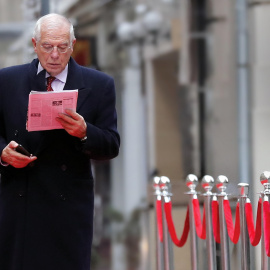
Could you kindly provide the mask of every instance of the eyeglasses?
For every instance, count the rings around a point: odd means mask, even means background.
[[[54,46],[50,44],[42,44],[44,45],[40,45],[42,51],[47,52],[45,53],[50,53],[55,49],[53,48],[57,48],[57,51],[60,53],[66,53],[71,47],[66,44],[58,45],[59,46]]]

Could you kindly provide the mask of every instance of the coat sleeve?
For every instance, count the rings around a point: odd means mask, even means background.
[[[120,142],[120,138],[119,134],[117,130],[117,115],[115,107],[116,100],[115,93],[115,87],[113,79],[110,76],[100,97],[99,102],[97,108],[97,112],[95,122],[91,124],[91,123],[86,122],[87,126],[87,140],[83,147],[83,152],[88,155],[92,159],[100,160],[113,158],[117,156],[119,152]]]
[[[3,149],[6,147],[7,143],[5,137],[5,128],[4,124],[3,107],[3,99],[4,101],[3,94],[3,83],[1,79],[1,70],[0,72],[0,156],[1,156]]]

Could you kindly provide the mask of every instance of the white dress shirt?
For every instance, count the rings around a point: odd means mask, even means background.
[[[53,90],[57,92],[62,91],[65,85],[67,78],[68,69],[68,65],[66,65],[65,69],[59,74],[56,76],[54,77],[56,78],[52,83],[51,85]],[[40,63],[39,61],[37,73],[38,74],[44,69]],[[46,78],[50,76],[51,76],[47,71],[46,74]]]

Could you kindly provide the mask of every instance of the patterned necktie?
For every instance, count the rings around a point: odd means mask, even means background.
[[[53,91],[53,89],[51,85],[52,83],[55,79],[56,78],[51,76],[47,78],[47,91]]]

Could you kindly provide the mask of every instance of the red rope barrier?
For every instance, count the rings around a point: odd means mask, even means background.
[[[198,237],[202,239],[206,239],[206,228],[205,211],[205,207],[203,207],[203,222],[201,222],[200,211],[199,200],[197,199],[193,199],[193,211],[195,223],[196,230]]]
[[[269,229],[270,227],[270,218],[269,207],[269,203],[268,201],[264,201],[263,204],[263,215],[264,221],[263,219],[264,225],[264,238],[265,250],[268,257],[270,257],[270,251],[269,247],[270,233]]]
[[[219,206],[218,201],[214,200],[212,202],[212,216],[213,232],[216,243],[220,243],[220,231],[219,214]]]
[[[245,205],[245,210],[247,225],[250,241],[250,243],[254,246],[258,245],[259,241],[260,243],[261,233],[261,200],[262,202],[261,197],[258,202],[257,211],[256,224],[256,228],[254,229],[253,215],[252,206],[250,202],[247,202]]]
[[[158,230],[159,240],[162,244],[163,240],[163,226],[162,209],[162,201],[160,200],[156,200],[156,210],[157,224]]]
[[[256,227],[254,227],[252,206],[250,202],[245,203],[245,211],[248,231],[251,244],[254,246],[258,245],[261,237],[261,214],[262,201],[261,198],[258,202],[256,221]],[[189,231],[189,208],[187,208],[184,227],[181,238],[178,240],[172,216],[172,201],[164,203],[164,207],[166,219],[170,235],[173,242],[176,246],[181,247],[186,243]],[[233,222],[232,213],[229,200],[225,199],[223,202],[225,219],[226,220],[227,230],[231,241],[235,244],[239,241],[240,233],[240,218],[239,201],[236,206],[235,225]],[[193,211],[196,230],[198,237],[202,239],[206,239],[206,230],[205,205],[203,208],[203,219],[201,219],[200,207],[198,199],[194,199],[192,203],[193,207]],[[270,258],[270,230],[266,228],[270,228],[270,205],[268,201],[263,202],[264,234],[264,238],[266,253]],[[220,232],[219,209],[219,204],[217,200],[212,200],[212,222],[214,238],[217,243],[220,243]],[[162,207],[162,200],[156,200],[156,209],[159,240],[163,243],[163,230]]]
[[[170,202],[164,203],[164,207],[169,231],[173,242],[176,246],[181,247],[185,245],[188,236],[189,230],[189,208],[187,208],[186,216],[185,220],[184,229],[181,237],[178,241],[177,235],[175,229],[174,223],[172,217],[172,205],[171,200]]]
[[[230,238],[231,241],[235,244],[238,242],[240,234],[240,219],[239,206],[239,202],[237,202],[236,209],[235,226],[233,226],[233,222],[231,210],[229,200],[226,199],[223,201],[225,218],[226,221],[228,234]]]

